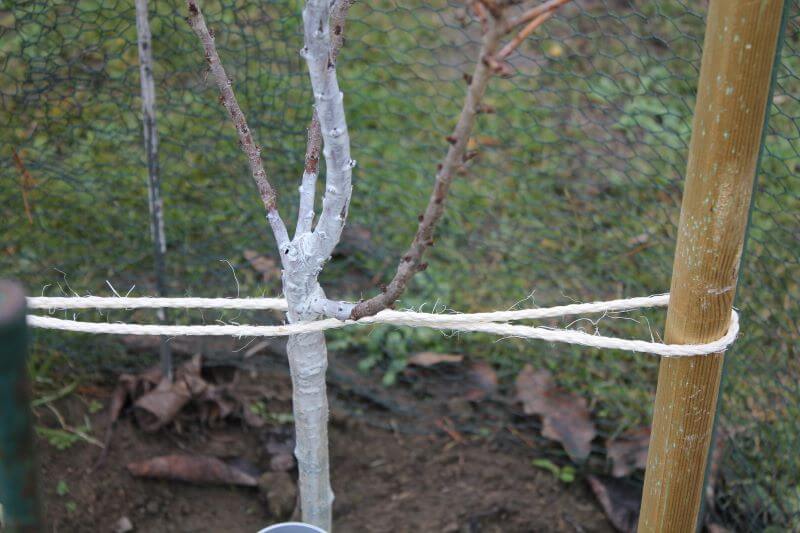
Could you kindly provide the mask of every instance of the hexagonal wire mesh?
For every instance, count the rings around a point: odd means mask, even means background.
[[[435,304],[467,312],[505,307],[532,294],[542,304],[650,294],[668,289],[704,24],[704,9],[680,0],[647,3],[618,0],[580,0],[567,6],[512,55],[513,77],[492,79],[486,100],[497,113],[482,115],[469,145],[480,153],[461,170],[427,270],[415,280],[402,305]],[[146,296],[154,291],[144,155],[142,147],[135,12],[131,1],[13,2],[0,10],[0,126],[4,145],[0,205],[4,227],[0,273],[22,279],[33,292],[110,294],[106,280],[119,291]],[[333,296],[356,299],[390,276],[400,252],[410,239],[465,92],[462,77],[475,61],[479,31],[461,2],[446,0],[409,4],[384,0],[356,3],[351,12],[340,69],[357,167],[349,227],[334,262],[325,270],[324,284]],[[744,332],[729,357],[720,425],[727,436],[714,511],[739,529],[759,529],[769,524],[799,527],[800,487],[796,483],[800,369],[797,356],[800,261],[800,8],[793,6],[788,21],[739,293]],[[272,242],[243,158],[204,67],[202,55],[177,2],[151,2],[169,284],[172,295],[275,295],[280,288]],[[206,1],[206,17],[217,32],[220,51],[279,192],[284,218],[294,213],[311,99],[300,49],[299,2]],[[490,358],[505,377],[526,361],[552,370],[561,385],[589,397],[605,437],[648,423],[657,363],[653,358],[470,336],[447,337],[424,331],[377,330],[332,334],[332,347],[359,351],[365,366],[378,366],[392,382],[409,352],[430,349]],[[37,351],[67,354],[73,364],[111,372],[130,365],[114,339],[43,333],[37,334]],[[614,334],[645,335],[664,318],[648,313],[589,324]],[[230,313],[176,317],[176,321],[233,320]],[[237,320],[263,321],[275,318],[257,313]]]

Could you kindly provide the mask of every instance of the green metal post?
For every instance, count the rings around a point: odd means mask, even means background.
[[[23,290],[19,285],[8,281],[0,281],[0,502],[3,508],[3,530],[11,532],[28,532],[41,531],[42,526],[39,502],[38,470],[35,455],[30,404],[30,389],[26,366],[27,346],[26,304]]]

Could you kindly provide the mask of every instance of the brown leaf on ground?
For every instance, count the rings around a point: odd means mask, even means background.
[[[275,259],[253,250],[248,249],[243,252],[244,257],[255,271],[261,274],[264,281],[269,281],[275,279],[279,279],[281,270],[278,265]]]
[[[631,481],[612,478],[600,477],[589,475],[588,481],[592,490],[612,525],[619,531],[623,533],[635,533],[637,526],[642,490],[641,486]]]
[[[219,367],[203,373],[203,362],[199,354],[177,367],[173,381],[164,378],[159,368],[151,368],[138,375],[124,374],[120,376],[117,386],[112,396],[109,412],[111,422],[116,421],[125,405],[130,401],[134,408],[134,414],[140,426],[146,431],[153,432],[172,422],[189,403],[195,406],[201,421],[211,426],[234,414],[239,415],[247,421],[252,421],[248,410],[253,398],[259,396],[260,391],[246,391],[247,395],[238,389],[238,373],[234,371],[222,372]]]
[[[613,439],[609,439],[606,444],[607,450],[607,454],[612,463],[612,475],[615,477],[623,477],[628,475],[638,469],[645,469],[647,462],[647,456],[650,437],[650,427],[643,427],[630,430],[625,432]]]
[[[202,484],[218,484],[248,486],[253,487],[258,485],[258,477],[237,468],[211,456],[176,454],[156,457],[142,461],[128,464],[127,468],[132,475],[139,477],[179,481]]]
[[[408,360],[408,364],[417,366],[428,367],[443,363],[459,363],[463,360],[463,356],[455,354],[446,354],[428,351],[415,353]]]
[[[578,462],[585,460],[591,451],[591,442],[596,435],[596,429],[590,418],[585,399],[575,395],[561,396],[562,402],[551,415],[545,416],[542,432],[543,436],[562,443],[565,450],[573,461]]]
[[[134,402],[136,420],[145,431],[151,432],[156,431],[173,420],[181,410],[191,399],[191,394],[185,382],[178,380],[171,382],[165,378],[155,389],[142,396]]]
[[[271,516],[276,519],[288,519],[294,510],[297,503],[297,485],[292,476],[285,472],[266,472],[259,478],[258,483],[259,490],[262,494]]]
[[[473,385],[467,391],[465,396],[468,400],[475,401],[479,401],[483,399],[488,395],[493,393],[496,389],[498,384],[498,379],[496,373],[490,363],[482,360],[472,362],[469,366],[468,377]]]
[[[517,399],[522,403],[524,413],[528,415],[544,415],[547,411],[547,403],[546,396],[547,392],[553,389],[552,376],[547,370],[535,371],[531,365],[527,363],[518,375],[515,382]]]
[[[137,420],[142,428],[146,431],[156,431],[173,420],[188,402],[207,391],[208,385],[201,376],[202,361],[199,354],[178,367],[172,382],[165,378],[161,378],[157,386],[144,394],[134,401],[135,412]],[[150,374],[142,378],[148,381],[152,380],[154,375]]]
[[[595,437],[597,432],[585,399],[578,395],[556,387],[549,372],[545,370],[535,371],[531,365],[526,365],[516,379],[516,397],[523,405],[523,411],[527,414],[535,414],[541,416],[543,421],[542,436],[560,442],[571,459],[577,463],[587,458],[591,450],[591,442]]]
[[[262,440],[266,451],[270,457],[270,470],[278,472],[283,471],[288,471],[294,468],[295,464],[294,451],[295,442],[293,428],[286,426],[278,426],[271,429],[262,435]]]

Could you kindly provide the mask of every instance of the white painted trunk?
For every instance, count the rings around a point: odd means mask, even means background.
[[[328,425],[328,406],[325,377],[327,366],[327,351],[323,332],[291,336],[288,343],[288,353],[292,377],[294,414],[296,437],[295,454],[297,458],[299,471],[299,484],[303,521],[320,527],[326,531],[331,531],[332,505],[334,498],[329,479]]]

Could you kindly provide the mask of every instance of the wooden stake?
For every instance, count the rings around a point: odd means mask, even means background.
[[[760,149],[783,10],[783,0],[714,0],[710,3],[675,256],[664,342],[679,344],[708,342],[723,335],[727,329],[734,297]],[[720,353],[704,357],[664,358],[660,365],[647,467],[638,532],[689,532],[697,529],[708,454],[712,436],[724,356]]]

